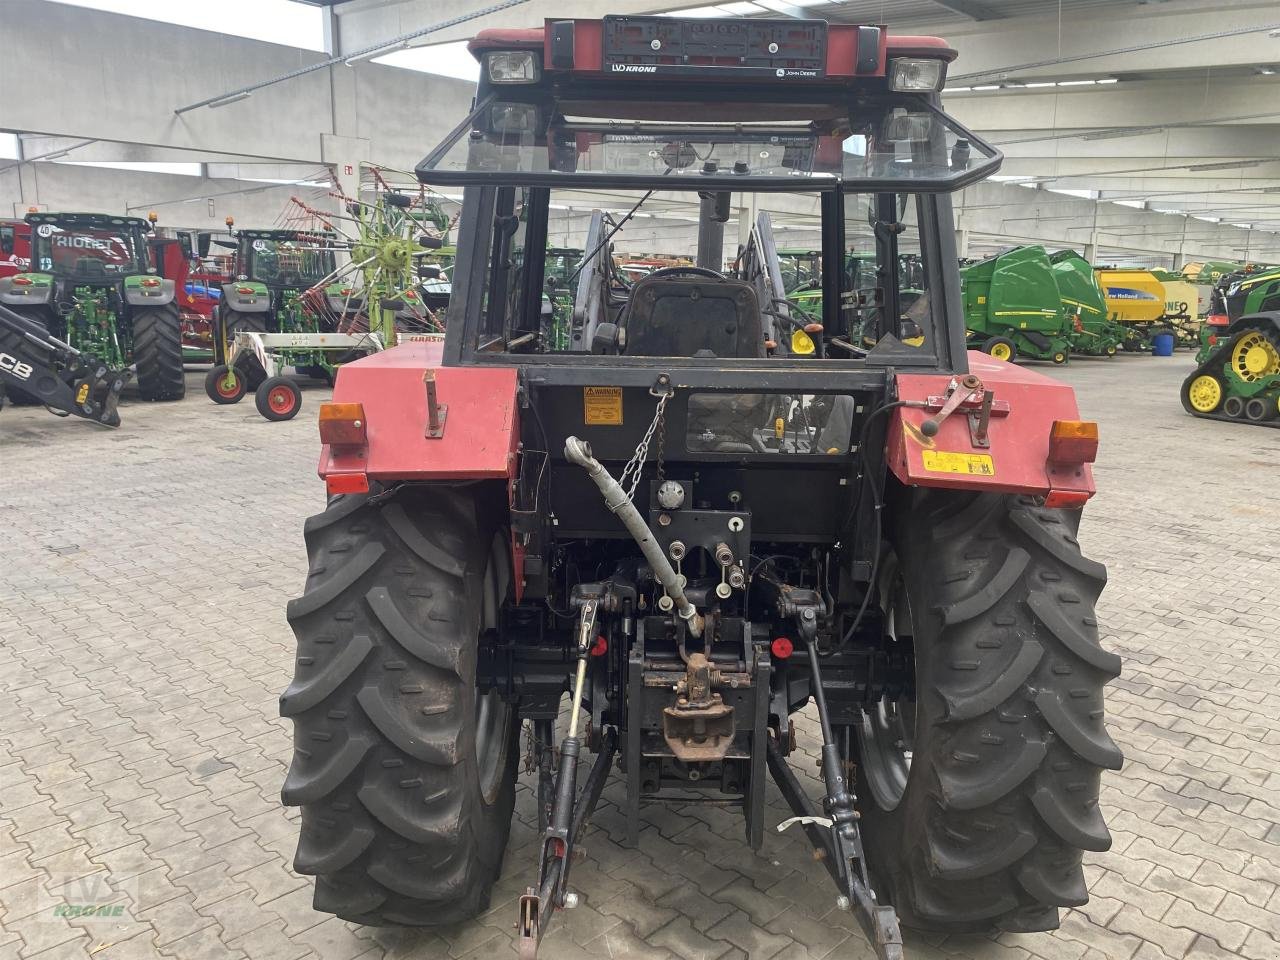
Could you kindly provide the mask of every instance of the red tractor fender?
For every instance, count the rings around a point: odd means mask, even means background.
[[[1050,507],[1080,506],[1096,492],[1090,465],[1096,451],[1096,433],[1082,442],[1075,436],[1061,436],[1051,444],[1057,422],[1059,435],[1069,434],[1080,418],[1073,388],[1031,369],[999,361],[977,351],[969,351],[970,374],[980,380],[980,387],[971,391],[962,375],[900,373],[896,377],[898,399],[912,404],[894,409],[886,439],[887,462],[894,475],[905,485],[976,490],[1044,497]],[[972,396],[932,430],[932,422],[955,389]],[[982,402],[988,392],[992,395],[984,439],[981,428]],[[1087,423],[1085,433],[1097,428]]]
[[[363,410],[365,442],[358,444],[323,444],[317,469],[331,493],[367,491],[369,481],[511,479],[515,476],[518,436],[517,371],[510,367],[443,367],[441,340],[414,340],[343,365],[338,371],[332,399],[335,404],[360,404]],[[428,400],[424,376],[430,370],[434,377],[436,400],[442,427],[436,436],[428,436]]]

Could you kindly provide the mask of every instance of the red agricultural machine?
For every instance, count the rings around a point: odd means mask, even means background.
[[[1106,568],[1082,555],[1075,533],[1093,488],[1097,425],[1080,419],[1072,389],[1041,374],[967,352],[950,193],[998,170],[1000,153],[941,111],[939,93],[955,53],[941,41],[813,20],[626,18],[548,21],[542,29],[486,31],[470,44],[483,69],[473,112],[416,170],[423,183],[464,194],[444,342],[409,342],[343,366],[319,420],[328,507],[305,523],[310,575],[287,614],[298,639],[296,673],[280,704],[295,726],[295,751],[282,799],[303,809],[295,869],[316,876],[314,907],[362,924],[452,924],[483,912],[504,857],[524,724],[529,726],[543,840],[517,919],[522,956],[533,957],[555,911],[577,904],[571,871],[591,813],[615,764],[626,781],[625,818],[636,843],[646,804],[701,798],[742,809],[744,841],[758,849],[769,824],[765,783],[771,777],[793,814],[776,827],[815,847],[814,871],[830,873],[833,907],[851,911],[882,959],[902,957],[901,925],[939,931],[1046,931],[1087,898],[1081,853],[1111,844],[1098,804],[1100,773],[1123,759],[1103,726],[1103,688],[1121,666],[1099,643],[1095,609]],[[822,317],[793,315],[785,298],[768,216],[821,211]],[[570,337],[553,338],[543,299],[549,216],[591,195],[597,207],[573,283]],[[630,284],[610,268],[614,242],[647,246],[661,217],[696,233],[698,264],[656,270]],[[820,722],[824,799],[813,805],[789,762],[798,745],[793,716],[812,705]],[[847,256],[874,257],[876,289],[843,290]],[[750,243],[726,258],[725,228],[746,215]],[[913,252],[920,269],[908,316],[899,265]],[[811,331],[812,350],[789,350],[794,328]]]

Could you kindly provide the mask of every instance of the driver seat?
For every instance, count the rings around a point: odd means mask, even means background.
[[[715,278],[690,274],[666,275],[659,271],[635,283],[622,320],[626,335],[625,353],[630,356],[753,358],[766,357],[759,304],[754,288],[746,281],[724,277]]]

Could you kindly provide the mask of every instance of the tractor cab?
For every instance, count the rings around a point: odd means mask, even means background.
[[[240,283],[261,284],[275,296],[288,292],[299,293],[328,277],[335,269],[334,237],[330,233],[287,230],[242,230],[237,232],[236,265],[236,280]]]
[[[25,219],[31,230],[31,272],[49,276],[65,290],[81,287],[101,288],[121,287],[127,278],[157,273],[152,266],[148,243],[152,225],[144,219],[97,214],[57,213],[30,213]]]

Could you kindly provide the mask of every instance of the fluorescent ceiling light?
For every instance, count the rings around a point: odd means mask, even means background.
[[[1057,84],[1053,81],[1039,81],[1035,82],[1028,82],[1024,85],[1028,88],[1048,88],[1055,87]]]
[[[998,84],[991,84],[989,85],[977,85],[971,88],[974,91],[988,91],[1001,89]]]
[[[1189,165],[1184,166],[1183,169],[1204,171],[1217,170],[1237,169],[1255,167],[1261,165],[1264,161],[1260,159],[1231,161]]]
[[[1095,132],[1083,136],[1084,141],[1093,141],[1141,136],[1166,132],[1164,127],[1145,128],[1134,127],[1132,128],[1121,128],[1113,130]]]
[[[1277,70],[1274,66],[1263,65],[1255,68],[1255,74],[1266,76],[1271,76],[1277,74]]]
[[[1096,84],[1096,81],[1092,79],[1079,79],[1081,80],[1058,81],[1056,86],[1063,87],[1091,85]]]
[[[949,86],[945,88],[944,92],[969,92],[973,88],[966,86],[961,86],[951,87]]]
[[[1114,84],[1119,82],[1119,78],[1104,78],[1096,80],[1096,83],[1100,85]]]
[[[215,100],[207,104],[209,108],[214,109],[247,99],[252,95],[252,91],[241,91],[241,92],[229,95]]]

